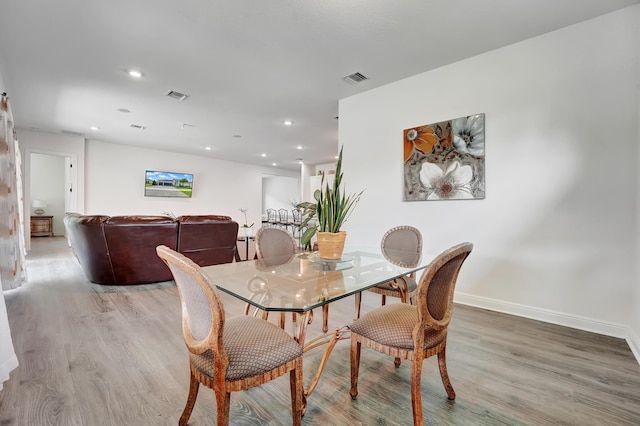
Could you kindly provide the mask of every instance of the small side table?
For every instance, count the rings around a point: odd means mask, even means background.
[[[249,242],[255,240],[255,237],[253,236],[248,237],[244,236],[238,235],[237,240],[239,242],[244,242],[245,244],[245,261],[248,260],[249,248]]]
[[[53,237],[53,216],[31,216],[30,224],[31,236],[34,237],[38,237],[42,236],[47,237]]]

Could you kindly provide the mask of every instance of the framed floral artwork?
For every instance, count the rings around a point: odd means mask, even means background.
[[[484,113],[472,115],[403,130],[404,156],[404,201],[464,199],[485,199],[484,161],[485,151],[485,120]]]

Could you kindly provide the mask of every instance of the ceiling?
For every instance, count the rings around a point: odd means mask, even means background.
[[[0,29],[0,71],[11,99],[16,126],[44,132],[71,132],[84,134],[87,139],[183,153],[293,170],[299,170],[298,158],[309,164],[331,163],[338,150],[338,101],[342,98],[638,3],[640,0],[332,0],[315,1],[305,0],[112,0],[2,1]],[[342,77],[358,72],[369,78],[358,84],[349,84]],[[165,95],[171,90],[191,96],[180,101]],[[141,70],[144,76],[135,80],[126,73],[130,69]],[[284,126],[284,120],[293,120],[292,126]]]

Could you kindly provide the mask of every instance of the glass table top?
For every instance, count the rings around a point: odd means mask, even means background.
[[[299,253],[291,256],[277,257],[203,267],[203,271],[218,289],[266,311],[304,312],[377,285],[420,270],[426,267],[431,257],[416,253],[388,249],[384,256],[379,248],[346,247],[341,260],[326,260],[318,257],[317,253]]]

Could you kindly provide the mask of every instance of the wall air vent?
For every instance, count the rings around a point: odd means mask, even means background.
[[[139,130],[145,130],[146,128],[147,127],[135,124],[131,124],[130,127],[131,128]]]
[[[348,83],[354,85],[361,83],[363,81],[368,80],[368,77],[358,72],[351,74],[344,77],[342,78]]]
[[[188,98],[190,96],[176,91],[171,90],[166,93],[166,96],[168,96],[168,97],[182,101]]]

